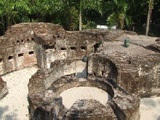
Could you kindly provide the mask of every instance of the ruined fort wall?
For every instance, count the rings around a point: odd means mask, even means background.
[[[123,92],[123,89],[120,89],[110,85],[106,79],[99,78],[87,79],[84,81],[79,80],[81,79],[77,79],[71,75],[65,76],[58,78],[52,82],[52,84],[48,90],[48,88],[44,89],[39,89],[38,85],[39,86],[44,86],[42,85],[48,78],[48,76],[52,76],[52,78],[54,77],[52,72],[47,72],[45,73],[41,72],[43,73],[38,73],[35,75],[30,79],[29,88],[29,102],[30,106],[29,107],[31,111],[31,119],[35,120],[38,116],[42,116],[39,119],[45,120],[50,119],[54,119],[58,118],[61,120],[65,115],[65,119],[88,119],[86,118],[95,119],[93,118],[98,119],[96,116],[98,115],[112,120],[120,119],[121,120],[128,120],[132,119],[134,120],[138,120],[140,119],[139,112],[139,104],[140,102],[138,97],[136,96],[132,96]],[[107,92],[108,94],[112,96],[105,106],[103,107],[107,107],[106,112],[108,112],[108,114],[104,115],[105,112],[101,112],[100,110],[102,110],[102,106],[97,106],[91,101],[88,102],[93,105],[91,107],[87,106],[82,102],[79,102],[78,106],[74,108],[68,109],[64,108],[61,97],[59,97],[59,94],[64,91],[70,88],[76,87],[80,87],[78,86],[93,86],[101,89]],[[91,109],[95,110],[97,112],[91,112]],[[48,113],[54,116],[49,116],[46,112]],[[99,110],[96,108],[100,108]]]
[[[102,42],[102,38],[99,38],[99,35],[95,34],[89,34],[89,32],[68,32],[70,31],[65,32],[61,27],[58,28],[62,29],[61,31],[57,30],[55,30],[55,33],[51,33],[53,32],[50,28],[47,30],[51,32],[39,33],[35,33],[34,37],[35,41],[35,50],[37,54],[38,62],[38,66],[42,68],[50,68],[51,63],[55,61],[55,60],[74,59],[81,59],[85,56],[91,53],[95,52],[96,47],[97,47],[96,45]]]
[[[156,64],[148,70],[143,68],[140,70],[139,71],[139,83],[137,84],[138,90],[137,92],[143,96],[145,96],[145,97],[157,95],[160,96],[160,75],[159,77],[160,73],[160,64]]]
[[[38,44],[35,44],[34,46],[34,50],[36,55],[37,61],[37,66],[41,68],[47,68],[46,65],[46,55],[44,50],[42,46]]]
[[[55,61],[56,60],[63,60],[67,59],[68,55],[67,57],[68,53],[68,51],[66,50],[60,50],[62,49],[59,50],[49,49],[45,51],[46,55],[46,60],[47,68],[50,68],[51,63]]]
[[[32,28],[30,24],[18,24],[12,26],[6,31],[5,35],[1,37],[0,42],[1,43],[0,46],[1,51],[0,54],[1,58],[0,67],[0,75],[5,74],[13,71],[16,70],[22,69],[29,66],[35,65],[37,62],[34,50],[33,49],[34,43],[33,32]]]
[[[51,63],[55,61],[56,60],[74,59],[82,59],[87,53],[87,45],[83,46],[70,45],[62,43],[62,42],[66,41],[64,40],[62,41],[58,41],[56,42],[56,46],[53,48],[47,48],[47,49],[45,48],[41,45],[36,43],[35,48],[35,49],[37,56],[38,60],[37,58],[37,63],[39,67],[44,68],[50,68]]]
[[[45,84],[46,88],[49,88],[54,81],[63,76],[74,74],[75,77],[80,78],[86,78],[87,76],[87,71],[86,67],[87,67],[86,63],[81,60],[77,60],[79,59],[75,60],[57,60],[51,64],[51,72],[48,73],[51,75],[47,76],[47,77],[45,81]]]
[[[0,74],[6,73],[5,72],[5,63],[3,54],[4,50],[1,50],[0,55]]]
[[[35,53],[33,47],[34,43],[32,42],[30,43],[26,43],[18,46],[17,45],[15,49],[16,57],[16,65],[17,69],[21,69],[29,66],[35,65],[37,62]]]
[[[20,44],[10,47],[6,48],[2,50],[1,51],[1,55],[2,57],[0,63],[0,74],[3,74],[14,71],[15,70],[23,69],[23,68],[34,65],[37,63],[36,57],[33,49],[33,45],[34,43],[32,42],[30,43],[26,43]]]
[[[0,76],[0,101],[8,92],[7,85],[5,81],[4,82]]]
[[[158,55],[151,55],[147,57],[139,57],[137,60],[137,57],[133,56],[132,58],[127,56],[123,58],[119,52],[119,57],[115,56],[112,53],[112,56],[104,55],[95,55],[91,57],[90,57],[88,65],[88,73],[91,78],[95,76],[98,77],[100,77],[112,80],[112,84],[118,86],[122,88],[129,93],[134,93],[140,95],[141,97],[145,97],[157,95],[159,96],[160,90],[160,79],[159,75],[160,71],[160,65],[158,61],[159,57]]]
[[[93,76],[106,78],[107,79],[111,79],[115,82],[117,81],[118,75],[118,69],[114,63],[113,63],[111,59],[109,59],[106,57],[102,55],[103,56],[94,55],[89,57],[88,67],[88,71],[89,77],[93,77]]]
[[[4,73],[4,62],[2,56],[0,59],[0,74]]]
[[[103,32],[91,30],[79,32],[73,32],[65,31],[61,26],[52,24],[44,23],[28,23],[24,24],[20,24],[12,26],[0,40],[0,74],[3,74],[37,64],[41,68],[50,68],[51,64],[57,60],[74,60],[81,61],[84,56],[88,56],[93,54],[93,53],[106,55],[107,56],[95,57],[89,60],[88,72],[90,76],[103,77],[107,79],[111,79],[127,91],[132,93],[147,94],[153,95],[154,93],[158,94],[160,86],[159,77],[159,52],[155,52],[151,50],[148,50],[147,46],[153,42],[155,45],[155,40],[150,38],[149,43],[146,38],[139,37],[141,38],[135,40],[131,38],[137,37],[132,35],[133,36],[128,37],[132,40],[128,48],[123,47],[123,41],[125,37],[124,31],[105,31]],[[74,66],[78,66],[79,66],[80,76],[87,75],[81,74],[83,69],[85,74],[85,68],[83,62],[73,62]],[[59,70],[64,72],[59,76],[76,73],[76,67],[72,71],[72,67],[61,68],[63,69],[67,69],[69,71]],[[100,45],[103,52],[96,53]],[[142,39],[143,41],[140,45],[138,41]],[[117,36],[121,36],[123,34],[122,38],[117,39]],[[145,42],[145,46],[141,45]],[[59,75],[58,71],[56,76]],[[58,67],[54,69],[60,69]],[[115,55],[116,51],[118,53]],[[82,69],[80,67],[82,64]],[[145,66],[148,65],[148,67]]]
[[[5,71],[4,69],[5,73],[6,73],[10,72],[16,69],[16,63],[15,54],[14,47],[11,47],[4,50],[4,59],[5,67]]]

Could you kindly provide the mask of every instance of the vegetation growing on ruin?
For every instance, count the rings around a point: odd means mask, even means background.
[[[116,25],[122,29],[133,30],[137,32],[142,34],[146,34],[153,35],[159,36],[160,34],[158,30],[160,27],[160,0],[0,0],[0,33],[3,34],[7,28],[14,24],[24,22],[46,22],[57,23],[61,25],[68,30],[80,30],[86,28],[95,28],[97,24],[110,25]]]

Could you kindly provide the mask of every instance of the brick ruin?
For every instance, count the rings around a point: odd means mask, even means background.
[[[33,31],[31,31],[31,25],[23,24],[19,24],[21,25],[16,25],[11,27],[10,29],[6,31],[5,35],[0,37],[0,50],[1,48],[0,55],[0,74],[4,74],[17,70],[22,69],[26,67],[31,66],[35,64],[36,64],[36,57],[34,53],[33,46],[34,46],[33,37]]]
[[[149,97],[155,95],[160,95],[160,49],[159,38],[138,35],[133,32],[117,30],[99,30],[95,29],[91,30],[75,31],[65,31],[61,26],[48,23],[21,23],[13,26],[6,31],[5,35],[0,37],[0,73],[1,75],[30,66],[36,65],[40,68],[35,75],[32,76],[28,84],[29,92],[28,96],[29,104],[30,119],[36,120],[65,119],[67,120],[72,119],[77,119],[96,120],[100,119],[119,120],[140,120],[139,107],[140,101],[139,97]],[[103,106],[99,101],[93,100],[79,100],[74,103],[70,109],[65,108],[62,102],[62,98],[59,94],[68,89],[75,87],[81,87],[79,86],[90,87],[96,87],[103,90],[108,93],[109,97],[108,102]],[[125,39],[129,39],[130,44],[127,48],[123,46]]]
[[[3,81],[1,77],[0,79],[0,100],[6,95],[7,95],[8,92],[6,82]]]

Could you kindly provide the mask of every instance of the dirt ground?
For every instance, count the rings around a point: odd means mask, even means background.
[[[140,111],[141,115],[141,120],[160,120],[160,97],[155,97],[151,98],[145,98],[141,99]]]
[[[35,67],[25,68],[25,69],[14,72],[11,73],[4,76],[2,76],[2,79],[7,82],[8,91],[9,91],[8,95],[1,100],[0,103],[0,120],[28,120],[28,105],[27,97],[28,91],[28,85],[27,87],[30,77],[37,71],[37,67],[33,66]]]

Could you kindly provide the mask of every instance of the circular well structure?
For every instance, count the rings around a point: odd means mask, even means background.
[[[91,99],[99,101],[101,104],[106,105],[106,104],[108,100],[108,93],[101,89],[94,87],[75,87],[68,89],[62,92],[60,95],[62,98],[62,102],[64,106],[68,109],[70,109],[72,106],[76,101],[84,99],[89,100]]]

